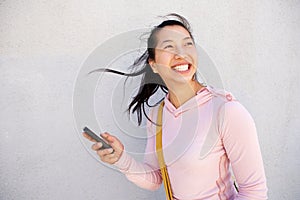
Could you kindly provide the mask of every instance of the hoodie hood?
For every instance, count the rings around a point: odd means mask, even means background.
[[[233,98],[233,96],[228,92],[222,89],[216,89],[211,86],[205,86],[199,90],[194,97],[193,97],[179,107],[177,108],[175,108],[173,104],[170,102],[169,97],[169,92],[166,96],[164,100],[165,104],[165,108],[175,117],[177,117],[181,114],[192,109],[196,107],[198,107],[206,103],[211,100],[213,96],[222,96],[226,98],[228,100],[232,100]]]
[[[181,114],[194,108],[206,103],[208,101],[212,98],[212,93],[210,92],[211,88],[210,86],[205,86],[198,91],[195,96],[190,99],[179,107],[177,108],[170,102],[169,97],[169,92],[166,96],[164,100],[166,109],[175,117],[177,117]]]

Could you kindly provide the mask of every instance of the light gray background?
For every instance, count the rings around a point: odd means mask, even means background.
[[[78,72],[86,59],[94,49],[113,36],[130,30],[148,27],[159,22],[156,16],[174,12],[182,14],[191,22],[197,42],[208,54],[219,70],[225,88],[233,93],[251,113],[256,122],[267,176],[270,199],[300,199],[299,168],[299,140],[299,87],[300,13],[300,0],[274,0],[220,1],[216,0],[202,1],[124,1],[68,0],[62,1],[0,0],[0,89],[1,93],[0,104],[0,126],[1,130],[0,147],[0,199],[44,199],[163,199],[164,193],[163,189],[153,192],[142,190],[126,180],[122,174],[99,163],[86,149],[91,144],[82,142],[73,118],[72,101],[73,90]],[[139,143],[135,140],[127,139],[124,143],[128,149],[139,152],[143,151],[144,143]],[[110,120],[105,128],[109,131],[115,130],[114,122]],[[123,135],[120,131],[115,135]]]

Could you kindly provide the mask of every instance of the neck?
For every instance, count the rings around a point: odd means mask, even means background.
[[[171,91],[169,88],[169,99],[172,104],[177,108],[196,95],[197,91],[204,87],[204,86],[199,83],[199,82],[195,80],[191,82],[183,85],[177,85],[176,87],[172,87]]]

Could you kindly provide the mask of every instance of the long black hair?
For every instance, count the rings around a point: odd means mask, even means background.
[[[149,120],[154,123],[147,115],[145,109],[145,103],[148,107],[152,107],[158,105],[162,100],[162,99],[153,106],[149,105],[149,101],[150,97],[156,93],[158,89],[160,89],[167,94],[168,89],[160,76],[152,71],[151,66],[150,68],[149,60],[155,60],[155,48],[157,44],[157,40],[156,36],[160,29],[166,26],[170,26],[177,25],[182,27],[186,29],[189,33],[193,41],[195,41],[191,33],[191,28],[189,22],[183,17],[175,13],[172,13],[164,16],[166,18],[171,17],[176,19],[168,19],[153,28],[150,32],[147,42],[147,50],[139,57],[138,57],[130,67],[134,68],[136,72],[130,73],[126,73],[118,71],[112,69],[102,68],[94,70],[89,73],[98,72],[108,72],[130,77],[142,75],[141,83],[138,91],[129,105],[127,110],[129,114],[136,112],[138,120],[138,125],[141,125],[142,119],[142,114]],[[142,66],[140,70],[136,70],[140,66]]]

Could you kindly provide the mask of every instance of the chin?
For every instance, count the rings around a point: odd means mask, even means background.
[[[179,78],[178,78],[175,80],[173,81],[179,84],[183,84],[192,83],[195,79],[194,80],[194,75],[189,75],[191,76],[183,76]]]

